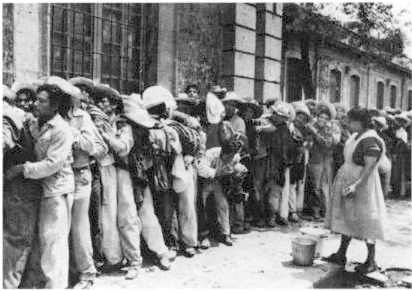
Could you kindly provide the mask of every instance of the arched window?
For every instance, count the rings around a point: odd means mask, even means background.
[[[377,107],[378,109],[382,109],[384,105],[384,83],[380,81],[377,84],[376,98],[377,102]]]
[[[355,107],[359,105],[360,86],[360,79],[358,76],[354,75],[352,75],[350,79],[350,106],[351,108]]]
[[[302,99],[302,82],[303,78],[302,76],[301,61],[300,59],[292,58],[288,58],[287,61],[287,89],[286,94],[288,102],[299,101],[303,100]]]
[[[393,85],[390,88],[390,106],[394,108],[395,108],[396,104],[397,94],[397,87]]]
[[[411,110],[412,108],[412,90],[409,90],[408,93],[408,110]]]
[[[341,73],[339,70],[333,69],[330,73],[330,97],[330,102],[340,102],[341,96]]]

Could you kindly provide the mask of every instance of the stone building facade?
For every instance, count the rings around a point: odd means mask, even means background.
[[[193,4],[189,3],[170,4],[166,3],[149,4],[135,3],[121,3],[117,4],[99,3],[92,4],[60,3],[40,4],[16,3],[3,5],[3,64],[3,82],[10,86],[15,80],[24,81],[34,80],[45,75],[59,75],[66,78],[82,75],[98,81],[110,84],[124,93],[139,92],[150,85],[157,84],[163,85],[176,94],[184,90],[188,84],[198,84],[204,95],[211,84],[219,84],[237,92],[241,96],[254,96],[258,101],[273,97],[281,98],[282,4],[208,3]]]
[[[329,41],[321,44],[310,43],[309,50],[309,57],[311,65],[314,69],[312,72],[314,81],[316,85],[316,99],[334,102],[342,102],[351,107],[358,105],[370,108],[383,108],[387,106],[405,109],[412,109],[412,72],[408,69],[350,46],[334,41]],[[283,95],[287,101],[301,100],[305,98],[301,83],[300,72],[301,51],[299,33],[284,32],[284,52],[283,65],[284,69],[283,80]]]

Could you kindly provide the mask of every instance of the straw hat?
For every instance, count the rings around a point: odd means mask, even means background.
[[[60,77],[56,76],[51,76],[46,80],[45,84],[48,85],[54,85],[61,89],[66,94],[79,99],[82,99],[83,95],[81,93],[80,89],[76,87],[71,84],[66,80]]]
[[[90,90],[94,90],[93,89],[95,85],[94,82],[90,79],[83,77],[76,77],[69,79],[68,82],[75,86],[84,86]]]
[[[175,100],[178,104],[179,102],[184,103],[188,103],[192,105],[196,105],[200,102],[199,101],[198,99],[191,98],[185,93],[179,93],[177,98],[175,98]]]
[[[247,108],[251,108],[253,111],[254,112],[253,117],[255,119],[259,118],[262,115],[263,111],[259,104],[254,98],[250,97],[247,97],[242,99],[243,102],[241,103],[239,108],[241,111],[245,111]]]
[[[386,118],[383,116],[375,116],[377,117],[372,117],[372,121],[379,125],[383,130],[388,129],[388,126]]]
[[[146,110],[164,103],[170,102],[171,100],[174,101],[174,97],[173,96],[169,90],[163,87],[159,86],[151,86],[144,91],[142,97],[142,99],[144,102]]]
[[[99,97],[116,96],[120,97],[120,93],[109,85],[107,84],[106,84],[99,83],[94,85],[94,90],[95,94]]]
[[[27,82],[19,82],[17,81],[12,85],[11,90],[15,92],[17,93],[15,94],[19,93],[19,91],[24,89],[32,91],[34,93],[36,93],[37,87],[31,83]]]
[[[406,113],[407,112],[402,112],[402,113],[395,115],[395,119],[399,119],[404,121],[405,123],[405,127],[407,127],[411,124],[411,120]]]
[[[279,115],[280,116],[286,117],[289,121],[293,121],[296,115],[296,113],[292,105],[288,103],[281,101],[276,103],[270,107],[270,111]]]
[[[134,94],[128,95],[121,95],[123,103],[123,111],[122,115],[130,121],[146,128],[153,128],[157,122],[156,120],[151,117],[145,108],[143,108],[141,100],[138,94]]]
[[[318,102],[316,101],[318,100],[312,99],[307,99],[303,101],[305,102],[304,103],[308,106],[308,104],[314,104],[316,106]]]
[[[234,91],[229,91],[228,93],[227,91],[225,98],[224,97],[221,101],[224,103],[227,102],[231,102],[229,101],[236,103],[236,106],[240,106],[239,105],[244,102],[243,101]]]
[[[343,103],[339,103],[335,102],[337,103],[332,103],[332,104],[335,108],[336,111],[338,108],[342,109],[346,114],[349,110],[349,106],[348,108],[347,104]]]
[[[393,115],[401,113],[402,112],[398,109],[388,106],[387,105],[384,109],[388,114]]]
[[[225,107],[215,94],[209,92],[206,97],[206,111],[208,122],[211,124],[216,124],[220,122],[225,112]]]
[[[210,91],[211,93],[218,94],[226,93],[227,91],[227,89],[223,87],[222,87],[219,85],[213,85],[215,86],[211,86]]]
[[[7,98],[10,101],[14,101],[16,97],[16,93],[9,88],[8,86],[4,85],[3,86],[3,97]]]
[[[309,109],[304,102],[300,101],[294,101],[296,102],[292,102],[291,104],[293,107],[296,113],[300,112],[301,113],[305,114],[309,119],[312,117]]]
[[[336,111],[334,106],[329,102],[325,101],[318,101],[316,106],[316,110],[319,114],[319,111],[322,107],[325,108],[329,111],[330,117],[331,119],[335,119],[336,115]]]

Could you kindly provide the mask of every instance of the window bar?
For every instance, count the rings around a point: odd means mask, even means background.
[[[86,15],[82,14],[82,57],[81,72],[84,77],[85,55],[85,16]]]
[[[55,61],[54,60],[55,53],[54,52],[54,18],[55,8],[53,4],[51,4],[51,13],[50,17],[51,19],[50,23],[51,29],[50,27],[51,35],[51,65],[49,69],[49,70],[53,72],[54,70]]]
[[[71,57],[71,62],[72,66],[69,71],[67,78],[71,78],[73,75],[75,71],[75,57],[76,53],[75,46],[74,41],[75,43],[74,35],[75,37],[75,19],[76,13],[73,9],[73,8],[75,4],[71,4],[70,9],[71,7],[72,15],[72,19],[70,35],[70,44],[72,56]]]
[[[139,44],[139,50],[138,71],[138,81],[137,79],[138,84],[138,88],[140,92],[142,92],[144,88],[143,73],[144,65],[144,61],[143,50],[145,41],[146,41],[144,37],[145,33],[142,32],[144,32],[145,24],[145,18],[146,16],[144,12],[145,5],[141,4],[138,4],[142,6],[140,6],[139,17],[140,15],[140,27],[138,32],[139,34],[140,39]]]

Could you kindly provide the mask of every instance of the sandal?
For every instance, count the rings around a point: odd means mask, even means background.
[[[322,259],[328,262],[344,266],[346,265],[346,257],[340,255],[336,253],[333,254],[328,257]]]
[[[362,263],[364,264],[361,264],[355,268],[355,271],[362,274],[367,274],[372,273],[372,272],[381,270],[376,263],[371,264],[367,263]]]

